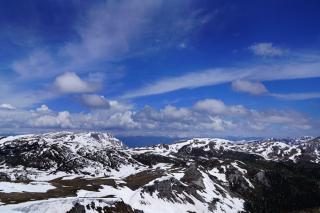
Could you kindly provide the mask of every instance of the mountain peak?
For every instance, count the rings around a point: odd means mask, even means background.
[[[57,132],[53,133],[48,133],[41,135],[44,139],[45,140],[60,142],[73,143],[84,146],[91,146],[99,148],[107,147],[109,146],[119,148],[123,148],[125,147],[123,143],[118,139],[113,136],[112,134],[104,132]]]
[[[125,148],[125,146],[119,139],[115,138],[112,134],[104,132],[79,132],[63,131],[58,132],[54,132],[39,134],[22,135],[3,137],[5,138],[0,139],[0,143],[16,140],[29,140],[27,141],[35,140],[39,140],[40,142],[51,143],[61,143],[70,145],[74,145],[78,147],[90,147],[101,148],[108,147]]]

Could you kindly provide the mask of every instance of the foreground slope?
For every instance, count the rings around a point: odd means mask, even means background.
[[[96,132],[77,133],[67,132],[60,132],[37,135],[29,135],[0,138],[0,212],[12,211],[17,212],[289,212],[307,210],[317,210],[320,206],[320,169],[319,160],[320,142],[319,138],[297,139],[293,141],[272,139],[247,143],[235,143],[224,139],[199,138],[183,141],[169,145],[161,145],[132,149],[127,148],[123,143],[109,134]]]

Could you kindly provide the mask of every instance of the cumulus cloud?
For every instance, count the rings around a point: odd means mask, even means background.
[[[246,108],[240,105],[227,105],[221,101],[208,99],[199,101],[191,108],[178,108],[171,106],[167,106],[162,109],[158,110],[151,107],[146,107],[134,114],[133,119],[141,126],[135,131],[140,132],[143,128],[143,134],[156,134],[182,136],[188,137],[193,136],[239,135],[248,136],[248,135],[263,136],[296,135],[307,130],[314,133],[316,132],[314,126],[310,129],[312,125],[310,120],[306,116],[295,112],[283,111],[260,111]],[[166,113],[169,109],[170,113]]]
[[[58,90],[59,92],[64,93],[84,93],[93,92],[97,90],[97,85],[91,84],[90,83],[83,80],[77,75],[73,72],[67,72],[57,77],[54,82],[54,88]]]
[[[195,109],[208,112],[214,114],[222,114],[227,112],[227,107],[222,101],[213,99],[206,99],[204,100],[198,101],[195,105]]]
[[[68,128],[72,128],[73,126],[73,125],[70,119],[71,119],[70,113],[67,111],[62,111],[64,112],[59,112],[56,116],[52,115],[44,115],[36,118],[35,120],[31,121],[31,126],[38,127],[53,127]]]
[[[263,42],[261,43],[256,43],[250,46],[249,49],[250,51],[256,55],[260,56],[269,57],[276,56],[280,56],[284,54],[284,50],[283,50],[280,48],[273,45],[273,43],[269,42]]]
[[[0,109],[0,130],[4,131],[8,129],[15,130],[19,132],[35,129],[38,131],[46,131],[66,129],[83,130],[107,130],[117,134],[138,135],[157,135],[189,137],[198,136],[226,136],[230,135],[239,136],[283,136],[305,134],[316,134],[320,124],[305,115],[292,111],[281,111],[277,110],[267,111],[260,111],[253,109],[249,109],[241,105],[227,105],[222,100],[209,99],[197,101],[193,107],[185,108],[168,105],[160,109],[156,109],[149,106],[136,110],[128,104],[119,102],[115,100],[109,100],[110,108],[93,108],[89,112],[73,113],[66,111],[57,112],[49,109],[49,107],[44,105],[34,110],[29,110],[16,109],[10,110]]]
[[[122,127],[128,128],[130,129],[139,126],[139,124],[133,120],[133,112],[129,111],[124,111],[126,112],[119,112],[112,115],[110,117],[108,120],[110,127]],[[112,125],[113,123],[113,126]]]
[[[209,127],[211,126],[214,130],[218,131],[222,131],[226,129],[227,128],[233,127],[234,126],[232,122],[230,121],[224,120],[219,117],[210,117],[210,119],[212,122],[213,123],[209,123]]]
[[[199,111],[203,111],[208,113],[211,114],[234,114],[241,115],[246,114],[246,108],[241,105],[231,105],[229,106],[225,105],[225,103],[220,100],[214,99],[203,99],[205,100],[201,100],[195,103],[194,108],[195,109]]]
[[[10,104],[2,103],[4,104],[0,104],[0,109],[12,110],[17,109],[15,107]]]
[[[268,93],[268,91],[266,87],[260,82],[256,81],[238,80],[232,82],[232,86],[233,90],[240,92],[243,92],[248,93],[254,95],[259,95],[263,94]]]
[[[109,108],[110,106],[110,104],[108,100],[103,96],[102,96],[95,94],[85,94],[81,96],[80,99],[83,104],[91,108]]]
[[[37,107],[36,111],[42,113],[46,113],[51,112],[51,111],[47,105],[44,104],[42,105],[38,108]]]
[[[167,105],[162,111],[164,116],[168,118],[177,119],[183,119],[188,117],[191,116],[191,111],[185,108],[176,108],[176,107],[171,105]]]

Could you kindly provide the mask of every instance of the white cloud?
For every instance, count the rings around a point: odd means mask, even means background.
[[[242,76],[246,76],[246,72],[237,71],[233,72],[229,72],[225,70],[221,69],[211,69],[207,70],[201,71],[186,74],[181,76],[171,78],[167,78],[146,86],[140,89],[126,93],[123,97],[125,98],[129,98],[159,94],[173,91],[181,89],[203,87],[201,86],[215,85],[232,81],[237,79]]]
[[[93,62],[93,61],[102,59],[106,61],[112,61],[117,60],[127,54],[133,47],[134,41],[138,42],[139,37],[145,32],[146,28],[150,23],[152,19],[152,16],[156,10],[160,8],[161,4],[161,0],[149,1],[127,0],[123,1],[107,1],[91,8],[86,15],[85,21],[80,22],[76,30],[80,38],[80,42],[73,42],[69,43],[63,48],[62,53],[64,55],[71,58],[72,66],[81,66]]]
[[[77,75],[73,72],[67,72],[59,76],[55,79],[54,84],[55,89],[62,93],[84,93],[93,92],[97,90],[97,85],[93,84],[90,84],[90,83],[83,80]]]
[[[192,1],[135,0],[123,0],[121,1],[105,1],[92,3],[86,11],[82,11],[80,18],[76,20],[73,29],[77,39],[65,42],[60,46],[56,46],[54,53],[50,48],[39,47],[32,51],[24,58],[18,59],[12,64],[12,68],[21,76],[25,78],[48,78],[60,74],[65,70],[74,70],[78,73],[85,73],[90,71],[91,66],[98,62],[110,62],[119,61],[126,58],[139,56],[175,46],[178,42],[186,40],[190,37],[190,33],[193,33],[207,24],[218,14],[217,10],[210,13],[204,11],[194,10],[194,6]],[[163,11],[167,13],[163,17]]]
[[[44,49],[39,49],[30,53],[30,55],[26,58],[19,60],[15,61],[12,65],[13,70],[19,74],[21,76],[26,79],[35,78],[41,78],[51,76],[59,72],[61,70],[59,70],[54,58]]]
[[[209,128],[210,126],[211,125],[214,130],[219,131],[223,131],[227,128],[233,127],[234,126],[232,122],[224,120],[218,117],[210,117],[210,119],[212,122],[213,123],[209,124]]]
[[[177,108],[173,106],[166,106],[164,109],[156,110],[150,107],[146,107],[134,115],[133,120],[139,124],[140,128],[134,130],[143,134],[147,134],[176,135],[189,137],[192,136],[215,136],[219,135],[266,136],[284,136],[304,134],[307,130],[316,134],[316,124],[312,124],[310,120],[305,116],[296,112],[286,111],[259,111],[246,108],[240,105],[227,105],[220,100],[201,100],[196,103],[193,108]],[[170,108],[174,113],[165,114],[166,108]],[[181,110],[188,112],[181,116],[177,116]]]
[[[133,128],[138,126],[138,124],[134,121],[132,115],[133,117],[133,112],[129,111],[125,111],[127,112],[120,113],[116,113],[112,115],[111,116],[108,121],[111,125],[109,126],[112,126],[112,123],[114,127],[118,127]]]
[[[12,110],[17,109],[15,107],[10,104],[2,103],[4,104],[0,104],[0,109]]]
[[[274,93],[269,94],[274,97],[286,100],[301,100],[316,99],[320,98],[320,93],[318,92],[311,92],[307,93],[290,93],[286,94]]]
[[[268,57],[273,56],[280,56],[284,54],[284,50],[280,49],[282,48],[276,47],[272,44],[274,43],[268,42],[263,42],[261,43],[256,43],[250,46],[249,49],[251,51],[256,55],[260,56],[264,56]]]
[[[108,108],[110,107],[110,103],[109,102],[104,96],[100,96],[96,94],[85,94],[81,96],[81,102],[85,105],[91,108]]]
[[[118,134],[141,135],[157,135],[190,137],[195,136],[226,136],[230,135],[239,136],[289,136],[304,134],[317,134],[320,124],[304,115],[293,111],[281,111],[277,110],[269,111],[260,111],[247,108],[241,105],[227,105],[220,100],[210,99],[198,101],[193,107],[187,108],[180,108],[175,106],[169,105],[161,109],[155,109],[151,107],[146,107],[136,111],[128,104],[112,100],[109,108],[95,108],[87,112],[75,113],[71,113],[67,111],[56,112],[52,110],[48,111],[47,107],[43,106],[34,110],[24,110],[20,109],[10,110],[0,110],[0,130],[3,131],[9,130],[19,132],[40,131],[48,131],[65,129],[88,130],[108,130]]]
[[[45,115],[40,117],[39,117],[34,120],[31,122],[31,126],[38,127],[58,127],[58,122],[56,118],[56,117],[49,115]]]
[[[195,110],[202,111],[206,112],[210,114],[222,114],[239,115],[243,115],[247,113],[247,109],[241,105],[229,105],[231,106],[225,105],[225,103],[220,100],[214,99],[203,99],[205,100],[201,100],[195,103],[194,108]]]
[[[58,123],[62,128],[66,128],[73,127],[73,125],[70,119],[71,119],[71,116],[69,112],[67,111],[62,111],[64,112],[59,112],[57,118]]]
[[[109,111],[114,112],[124,112],[132,109],[134,107],[130,104],[126,103],[124,103],[114,100],[110,100],[109,102],[110,106]]]
[[[21,82],[16,80],[12,78],[8,79],[1,79],[1,76],[0,78],[0,99],[2,103],[9,103],[15,107],[18,108],[30,107],[36,104],[42,103],[46,100],[55,98],[57,95],[51,91],[50,90],[40,89],[34,89],[26,88],[24,87],[25,83],[26,82]],[[20,85],[24,85],[21,88]]]
[[[241,80],[237,80],[232,82],[232,87],[235,91],[248,93],[254,95],[259,95],[268,93],[268,91],[266,87],[260,82],[256,81]]]
[[[72,122],[71,121],[71,116],[69,112],[67,111],[62,111],[64,112],[59,112],[56,116],[54,115],[45,115],[38,117],[34,120],[30,121],[31,125],[31,126],[38,127],[45,127],[58,128],[56,127],[65,128],[72,128],[73,126]]]
[[[81,19],[77,20],[74,29],[80,40],[67,42],[57,48],[57,54],[52,53],[49,49],[40,47],[32,51],[24,58],[18,59],[12,63],[12,69],[24,79],[49,78],[63,72],[63,70],[75,70],[78,72],[87,72],[85,68],[97,61],[111,61],[118,60],[123,57],[131,50],[132,44],[145,33],[145,25],[153,26],[150,21],[155,11],[161,7],[161,0],[149,1],[125,0],[123,1],[108,1],[96,4],[91,7],[84,13]]]
[[[278,128],[278,132],[281,128],[282,129],[281,131],[287,132],[288,136],[289,135],[292,134],[296,135],[297,133],[294,132],[295,129],[297,132],[302,131],[312,127],[311,121],[309,117],[303,114],[293,111],[288,110],[288,111],[273,110],[269,111],[262,111],[260,112],[256,110],[251,110],[250,117],[249,122],[250,120],[250,126],[257,126],[259,130],[260,129],[267,132],[271,129],[276,132]],[[288,131],[292,132],[289,134]]]
[[[231,115],[244,115],[248,113],[246,108],[244,106],[240,105],[232,105],[228,107],[228,110]]]
[[[42,105],[38,108],[36,110],[37,112],[46,113],[51,112],[51,111],[48,106],[43,104],[44,105]]]
[[[164,116],[167,117],[175,119],[183,119],[189,116],[191,116],[191,112],[187,109],[183,108],[179,108],[179,109],[173,106],[169,105],[168,106],[164,106],[166,107],[162,110]]]
[[[199,101],[194,105],[195,109],[208,112],[208,113],[217,114],[222,114],[227,112],[227,107],[222,101],[214,99],[207,99]]]
[[[232,82],[232,88],[236,91],[241,92],[245,92],[254,95],[263,95],[263,94],[281,99],[286,100],[302,100],[315,99],[320,98],[320,93],[318,92],[297,93],[270,93],[266,87],[260,82],[256,81],[238,80]]]
[[[157,81],[138,89],[129,91],[122,96],[124,98],[130,98],[153,95],[165,93],[183,89],[191,89],[206,86],[212,86],[235,81],[240,79],[250,81],[268,81],[279,80],[302,79],[307,78],[320,77],[320,70],[319,72],[320,62],[319,58],[310,59],[300,58],[293,61],[295,62],[290,61],[265,65],[256,65],[242,68],[236,67],[230,67],[215,69],[201,70],[181,75],[181,76],[166,78]]]

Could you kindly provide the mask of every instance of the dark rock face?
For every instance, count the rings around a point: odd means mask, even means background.
[[[181,181],[188,183],[189,183],[190,186],[200,189],[203,189],[205,187],[203,183],[202,178],[203,178],[201,173],[197,168],[196,164],[191,164],[186,170],[183,177],[182,177]]]
[[[175,159],[168,157],[156,154],[147,153],[145,154],[133,155],[132,158],[145,165],[150,166],[155,165],[158,163],[172,163],[178,166],[180,165],[184,165],[186,163],[179,159]]]
[[[247,163],[247,165],[252,166],[252,170],[256,170],[256,173],[251,180],[254,184],[255,188],[249,192],[243,191],[237,189],[236,192],[242,195],[246,199],[245,207],[248,212],[291,212],[295,210],[300,210],[320,207],[320,190],[319,185],[320,177],[318,169],[319,169],[319,165],[310,163],[308,167],[314,167],[308,169],[299,167],[298,165],[291,162],[286,163],[268,162],[255,162],[255,164],[251,164]],[[265,169],[262,172],[261,169]]]
[[[66,213],[85,213],[86,211],[85,207],[82,205],[78,203],[76,203],[73,208]]]
[[[242,173],[235,169],[228,169],[226,173],[226,176],[228,181],[230,185],[230,188],[231,190],[240,194],[248,192],[250,189],[250,188],[247,181],[245,179]]]
[[[266,175],[266,172],[265,171],[261,171],[259,172],[255,175],[254,180],[262,184],[267,187],[270,187],[271,186],[269,181]]]
[[[167,180],[157,181],[157,180],[151,185],[150,185],[143,187],[143,192],[149,193],[151,195],[156,192],[158,193],[157,195],[159,198],[167,200],[171,202],[188,202],[194,204],[191,198],[189,196],[194,196],[195,197],[200,199],[202,201],[201,196],[198,195],[196,190],[192,187],[190,187],[184,184],[178,180],[172,177],[173,178],[165,179]],[[185,192],[188,196],[185,197],[185,200],[182,201],[177,195],[183,195]]]
[[[0,172],[0,181],[10,181],[10,179],[11,181],[10,176],[3,172]]]
[[[115,202],[110,204],[103,207],[99,206],[96,206],[94,202],[90,202],[92,203],[85,206],[79,203],[77,203],[66,213],[85,213],[86,211],[87,210],[92,212],[103,213],[143,213],[143,211],[133,209],[122,201],[121,202],[119,201],[120,202]]]

